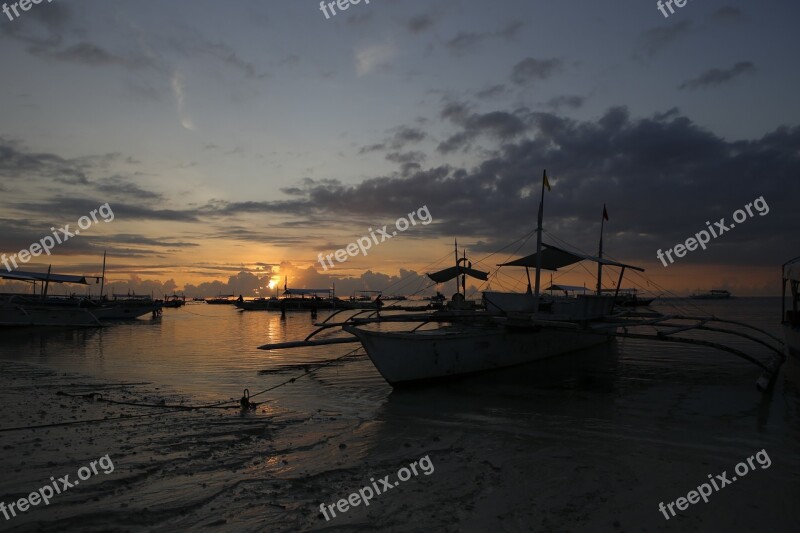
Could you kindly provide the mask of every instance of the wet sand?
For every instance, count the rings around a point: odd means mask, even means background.
[[[651,365],[650,360],[620,360],[613,354],[588,353],[428,388],[391,391],[376,406],[354,409],[333,398],[314,412],[303,413],[266,402],[255,412],[242,413],[240,409],[166,412],[63,396],[101,392],[105,397],[138,403],[205,403],[150,383],[125,383],[56,371],[22,362],[0,362],[0,399],[4,408],[3,428],[103,418],[114,421],[0,433],[1,462],[0,500],[8,503],[38,489],[53,477],[69,474],[107,453],[116,467],[110,475],[101,474],[6,522],[0,515],[0,529],[14,531],[305,531],[309,530],[456,531],[797,531],[800,513],[793,503],[800,491],[798,429],[783,425],[783,419],[797,419],[797,405],[783,403],[790,395],[781,381],[770,402],[747,385],[752,373],[746,366],[719,374],[711,363],[687,371],[663,367],[619,381],[618,365]],[[656,506],[677,499],[707,480],[707,475],[727,471],[762,448],[768,452],[773,466],[758,469],[667,522]],[[320,503],[332,504],[387,474],[428,455],[435,470],[429,475],[418,475],[327,522],[319,510]],[[320,372],[309,384],[325,387],[347,368]],[[686,385],[687,375],[703,384]]]

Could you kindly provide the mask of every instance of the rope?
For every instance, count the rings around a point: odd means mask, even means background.
[[[136,415],[126,415],[96,419],[90,419],[31,426],[26,426],[7,428],[0,428],[0,433],[24,430],[30,430],[84,424],[136,419],[159,415],[170,412],[220,408],[230,408],[241,407],[247,409],[254,409],[259,405],[266,403],[271,400],[257,403],[249,402],[250,399],[293,382],[305,376],[310,375],[330,365],[354,354],[362,348],[359,347],[339,357],[320,363],[318,367],[311,370],[306,369],[304,373],[273,386],[251,395],[246,388],[243,398],[238,401],[231,399],[218,402],[212,404],[195,406],[156,404],[147,404],[112,400],[103,398],[100,393],[91,393],[83,395],[73,395],[59,391],[57,394],[72,397],[95,398],[99,401],[121,405],[152,408],[167,409],[165,411]]]

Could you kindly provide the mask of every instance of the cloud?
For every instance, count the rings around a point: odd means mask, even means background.
[[[395,51],[393,47],[385,44],[372,44],[356,50],[355,55],[355,60],[356,72],[359,77],[368,74],[377,68],[386,66],[390,60],[394,57]]]
[[[447,103],[440,114],[459,128],[452,135],[474,139],[475,128],[501,142],[495,149],[470,152],[478,160],[471,168],[443,165],[420,169],[389,177],[374,177],[352,186],[334,180],[304,181],[292,203],[262,202],[253,211],[311,213],[317,216],[377,217],[406,212],[409,205],[427,205],[436,222],[415,233],[420,237],[460,235],[483,243],[477,249],[493,250],[533,227],[539,195],[534,193],[543,168],[547,168],[553,188],[548,200],[545,228],[585,250],[594,250],[598,210],[607,202],[613,226],[609,253],[617,257],[650,258],[658,248],[669,247],[702,229],[706,220],[717,220],[762,195],[771,208],[769,216],[756,217],[692,259],[696,264],[729,261],[779,265],[787,228],[800,226],[800,214],[791,201],[800,194],[800,182],[792,178],[800,173],[800,126],[779,128],[759,139],[731,141],[702,128],[674,109],[645,118],[632,118],[626,107],[612,107],[596,120],[573,120],[551,112],[531,112],[525,109],[473,113],[467,104]],[[398,153],[391,158],[400,164],[422,159]]]
[[[750,62],[739,62],[729,69],[723,69],[713,68],[706,71],[696,78],[682,83],[678,88],[682,90],[687,89],[692,90],[713,87],[730,83],[745,74],[755,73],[756,69],[755,65]]]
[[[445,43],[445,45],[451,53],[458,55],[462,55],[475,49],[483,42],[494,39],[502,39],[509,40],[513,39],[524,25],[522,21],[514,21],[509,23],[504,27],[496,31],[490,32],[470,32],[468,31],[460,32]]]
[[[518,85],[525,85],[535,81],[545,80],[563,68],[563,62],[559,59],[555,58],[547,59],[538,59],[529,57],[517,63],[512,67],[511,80]]]
[[[65,181],[71,183],[85,184],[89,183],[87,173],[91,164],[85,159],[78,158],[68,159],[54,154],[29,152],[25,147],[18,142],[0,137],[0,175],[10,179],[36,179],[45,178]]]
[[[397,151],[409,144],[414,144],[422,141],[428,136],[425,132],[418,128],[414,128],[402,126],[394,129],[394,135],[390,138],[386,139],[382,142],[364,146],[359,149],[359,154],[366,154],[372,152],[382,151],[390,149]]]
[[[457,102],[451,102],[446,104],[441,113],[441,117],[461,127],[462,130],[443,141],[437,146],[437,151],[444,154],[468,147],[471,141],[482,135],[496,139],[507,140],[523,133],[528,127],[524,119],[517,114],[500,111],[496,111],[485,113],[472,113],[465,104]]]
[[[93,189],[116,198],[137,198],[141,200],[159,200],[163,199],[163,195],[143,189],[123,176],[116,175],[111,177],[100,180],[93,185]]]
[[[692,24],[687,20],[682,20],[671,25],[654,28],[644,32],[640,38],[640,44],[646,54],[651,57],[655,55],[668,45],[691,32]]]
[[[433,27],[435,23],[435,20],[431,14],[420,14],[414,16],[407,20],[406,27],[410,33],[415,34],[421,33]]]
[[[507,87],[503,84],[496,84],[480,91],[476,93],[476,97],[480,99],[492,99],[503,96],[507,91]]]
[[[120,66],[131,69],[138,69],[151,66],[151,62],[143,56],[135,56],[125,57],[111,53],[95,44],[87,42],[82,42],[57,50],[41,47],[30,47],[30,52],[41,57],[63,62],[81,64],[89,66]]]
[[[730,22],[737,22],[745,19],[746,18],[742,10],[736,7],[730,6],[724,6],[714,11],[710,16],[711,20],[715,22],[725,23]]]
[[[185,95],[184,92],[183,76],[179,71],[175,71],[172,75],[171,80],[171,85],[177,106],[177,112],[182,126],[187,130],[194,131],[195,127],[191,118],[185,111],[184,106]]]
[[[557,111],[564,107],[575,109],[582,107],[585,102],[586,98],[581,96],[573,95],[561,95],[550,99],[545,106]]]
[[[400,175],[407,176],[421,169],[421,164],[426,159],[426,155],[420,151],[411,151],[409,152],[392,152],[386,155],[387,160],[398,164],[401,166]]]

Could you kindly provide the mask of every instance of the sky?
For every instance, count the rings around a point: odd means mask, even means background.
[[[99,219],[45,254],[18,261],[19,270],[98,274],[107,251],[107,277],[114,290],[211,296],[222,293],[273,294],[278,287],[337,287],[337,293],[383,289],[410,294],[436,290],[423,274],[453,265],[454,240],[476,267],[493,273],[488,284],[473,283],[473,290],[517,290],[524,287],[524,272],[495,265],[535,250],[535,231],[544,168],[551,186],[544,199],[544,242],[596,255],[604,204],[610,219],[604,223],[604,254],[646,269],[646,278],[630,279],[655,293],[727,288],[740,295],[780,295],[780,264],[799,255],[800,73],[796,66],[798,2],[690,1],[665,18],[654,1],[568,1],[364,0],[327,17],[316,1],[193,1],[52,0],[0,16],[0,253],[16,257],[69,223],[72,232],[82,218],[106,203],[113,220]],[[342,262],[319,260],[424,207],[431,217]],[[670,263],[657,257],[724,218],[724,227],[749,203],[752,216]],[[592,265],[552,274],[559,283],[594,286]],[[617,271],[610,268],[603,285],[613,288]]]

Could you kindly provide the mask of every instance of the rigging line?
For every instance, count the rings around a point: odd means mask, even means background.
[[[448,253],[444,255],[435,261],[424,266],[421,270],[424,271],[431,269],[439,264],[444,260],[451,256],[449,251]],[[409,275],[394,282],[388,285],[382,289],[382,292],[387,290],[404,281],[410,281],[413,279],[413,275]],[[418,272],[413,273],[422,278],[424,278],[424,273],[420,276]]]
[[[686,298],[682,297],[663,287],[643,273],[636,271],[632,272],[660,290],[681,301],[692,308],[703,313],[708,314],[706,310],[698,306]],[[585,255],[590,255],[576,246],[575,246],[552,234],[546,230],[542,230],[550,237],[559,242],[566,247],[570,247],[579,252]],[[609,254],[605,254],[606,257],[613,260],[618,261],[615,257]],[[637,284],[629,278],[629,281],[633,284],[643,289],[647,288]],[[668,305],[672,305],[677,309],[683,309],[672,302]]]
[[[470,293],[470,297],[474,296],[476,292],[481,290],[484,285],[489,283],[489,279],[494,276],[495,278],[500,271],[501,266],[496,266],[494,269],[483,283]],[[513,256],[523,247],[535,232],[533,232],[528,234],[524,241],[512,252],[508,255],[503,263],[507,262]],[[501,249],[480,260],[476,261],[478,265],[493,255],[503,250]],[[502,249],[504,249],[523,239],[522,237]]]

